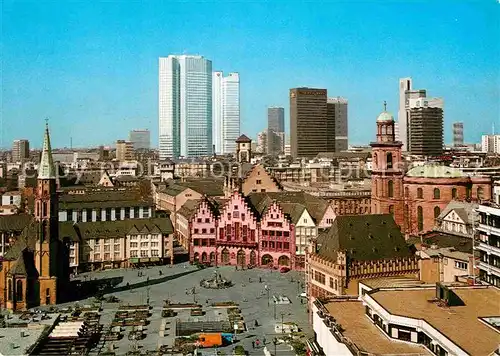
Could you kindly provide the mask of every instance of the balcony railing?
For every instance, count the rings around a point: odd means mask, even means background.
[[[480,261],[478,265],[479,269],[484,271],[488,273],[489,274],[493,274],[500,277],[500,267],[497,267],[487,263],[483,261]]]
[[[488,244],[484,242],[478,242],[476,246],[476,249],[486,252],[486,253],[495,255],[500,257],[500,247],[493,246]]]
[[[239,241],[229,240],[231,241],[225,240],[217,240],[216,243],[216,245],[223,246],[233,246],[252,247],[256,247],[258,246],[258,242],[248,241]]]

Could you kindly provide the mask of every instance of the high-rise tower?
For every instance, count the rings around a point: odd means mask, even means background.
[[[268,107],[268,129],[266,134],[267,140],[267,153],[270,155],[276,156],[284,152],[285,136],[284,113],[284,108],[280,107]]]
[[[375,214],[392,214],[397,224],[403,228],[404,220],[404,209],[403,186],[404,171],[401,151],[402,143],[395,140],[394,124],[395,124],[393,116],[386,109],[386,105],[384,102],[384,110],[377,118],[377,128],[376,141],[371,143],[372,151],[372,188],[371,211]]]
[[[211,61],[201,56],[179,55],[172,55],[159,59],[159,139],[160,159],[182,156],[186,157],[207,156],[212,154],[212,65]]]
[[[230,73],[226,76],[221,72],[213,72],[212,85],[212,136],[216,154],[227,154],[234,153],[236,149],[236,140],[240,135],[240,104],[239,77],[239,73]]]

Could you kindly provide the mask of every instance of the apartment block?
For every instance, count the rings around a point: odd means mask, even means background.
[[[480,205],[477,209],[478,214],[479,212],[479,224],[476,229],[476,238],[477,244],[475,248],[477,253],[479,251],[479,261],[477,266],[479,270],[479,275],[480,279],[499,288],[500,286],[500,206],[493,203]]]

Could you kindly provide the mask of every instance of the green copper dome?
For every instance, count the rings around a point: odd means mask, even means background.
[[[394,121],[394,118],[391,113],[387,112],[388,111],[383,111],[377,118],[377,122],[387,122]]]

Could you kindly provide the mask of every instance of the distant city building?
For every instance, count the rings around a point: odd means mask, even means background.
[[[160,159],[183,157],[207,156],[212,154],[212,62],[202,56],[182,55],[171,55],[159,58],[159,143]]]
[[[465,145],[464,144],[464,126],[463,122],[454,122],[453,125],[453,146],[457,147]]]
[[[238,163],[250,163],[251,157],[251,139],[246,136],[247,135],[242,134],[236,141],[235,139],[236,147],[236,156]]]
[[[268,107],[268,121],[267,144],[267,153],[270,155],[276,156],[284,152],[285,129],[284,118],[284,108],[280,107]]]
[[[19,139],[21,140],[15,140],[13,141],[12,152],[12,161],[15,162],[20,162],[29,158],[30,151],[29,146],[29,141],[24,139]]]
[[[150,149],[150,131],[146,129],[144,130],[134,130],[130,131],[129,136],[129,141],[133,143],[133,148],[136,150],[145,150]]]
[[[256,153],[265,154],[267,153],[267,149],[268,145],[267,140],[267,131],[262,131],[257,134],[257,140]]]
[[[118,140],[116,143],[116,159],[119,161],[124,161],[133,160],[134,150],[133,142],[129,141],[122,140]]]
[[[500,152],[500,135],[482,135],[481,146],[481,148],[482,152],[489,153],[499,154]]]
[[[328,126],[331,131],[333,126],[334,141],[334,148],[332,151],[331,147],[328,147],[328,152],[339,152],[344,151],[348,149],[348,103],[347,99],[339,97],[332,98],[328,98],[327,103],[329,116],[333,114],[333,125],[330,124]],[[332,133],[328,131],[328,137],[330,138]],[[329,141],[331,142],[331,138]]]
[[[239,73],[230,73],[225,78],[222,72],[218,71],[213,73],[212,82],[212,113],[213,117],[212,126],[213,146],[214,144],[216,154],[231,154],[235,152],[236,148],[235,140],[240,136],[240,98]]]
[[[439,98],[419,98],[417,99],[409,99],[410,117],[408,134],[409,133],[408,143],[409,152],[414,155],[433,156],[439,156],[443,154],[444,147],[443,130],[443,100]]]
[[[411,99],[426,98],[426,90],[412,90],[412,78],[402,78],[399,82],[399,101],[398,122],[399,136],[400,140],[403,144],[402,149],[404,151],[409,151],[409,143],[410,117],[410,113],[409,100]]]
[[[333,114],[328,115],[327,100],[327,89],[301,88],[294,88],[290,90],[290,132],[291,154],[294,157],[307,158],[312,158],[321,152],[334,151],[335,143],[334,129],[335,121]]]

